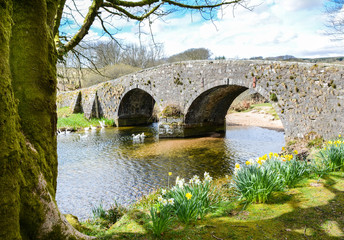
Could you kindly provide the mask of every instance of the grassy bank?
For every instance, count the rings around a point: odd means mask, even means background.
[[[279,120],[279,118],[274,108],[273,108],[271,103],[257,103],[253,104],[242,102],[236,105],[231,107],[228,112],[228,114],[238,112],[249,112],[253,111],[261,113],[270,115],[274,117],[274,120]]]
[[[254,168],[261,169],[268,168],[263,164],[279,160],[284,164],[288,163],[290,167],[297,156],[296,151],[288,155],[270,154],[257,159],[248,161],[240,167],[236,166],[237,172],[232,179],[228,178],[218,179],[212,182],[208,175],[200,183],[195,183],[196,177],[192,183],[185,184],[182,180],[177,181],[175,186],[167,191],[160,189],[126,209],[114,205],[108,212],[100,208],[95,208],[95,218],[76,226],[83,232],[104,239],[214,239],[218,240],[225,239],[344,239],[344,145],[343,138],[335,141],[329,141],[311,157],[306,165],[308,170],[295,184],[279,182],[283,187],[277,189],[271,193],[266,201],[257,200],[250,202],[246,196],[235,187],[235,182],[241,171]],[[177,207],[166,215],[167,223],[167,229],[158,234],[153,234],[154,221],[152,222],[152,209],[158,209],[156,217],[163,219],[164,209],[170,205],[164,203],[163,197],[167,199],[174,197],[174,206],[178,201],[178,197],[175,193],[182,190],[186,190],[179,195],[184,197],[184,206]],[[205,214],[192,215],[192,202],[193,198],[199,209],[203,209]],[[184,207],[184,213],[190,212],[191,220],[186,222],[183,214],[180,218],[178,211]],[[210,201],[204,205],[203,198],[198,198],[205,189]],[[211,188],[203,187],[211,181]],[[292,175],[290,168],[288,176]],[[165,222],[159,222],[162,226]],[[202,186],[202,190],[197,186]],[[191,188],[196,186],[196,190]],[[261,190],[257,190],[258,195]]]
[[[118,222],[109,228],[102,226],[100,222],[94,221],[86,222],[82,224],[82,231],[88,234],[96,236],[102,239],[211,239],[343,239],[344,235],[344,173],[331,173],[319,179],[308,179],[303,181],[296,187],[284,192],[274,194],[272,198],[268,203],[262,204],[251,204],[245,210],[240,202],[232,201],[228,201],[221,204],[216,212],[207,215],[203,220],[199,220],[189,225],[182,224],[176,221],[172,223],[169,230],[160,237],[152,235],[149,211],[146,205],[147,201],[132,207]]]
[[[95,118],[91,119],[87,119],[85,118],[83,113],[72,114],[70,111],[70,108],[66,107],[65,108],[61,108],[57,110],[58,120],[57,124],[57,128],[60,129],[64,128],[77,130],[82,128],[93,126],[100,126],[99,120],[100,121],[105,121],[106,126],[113,126],[115,121],[104,118],[99,119]]]

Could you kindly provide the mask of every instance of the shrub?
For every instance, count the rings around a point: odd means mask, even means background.
[[[96,219],[101,220],[103,225],[111,225],[115,223],[123,216],[126,211],[126,209],[115,202],[109,209],[105,210],[101,202],[98,206],[92,208],[92,211],[94,219]]]

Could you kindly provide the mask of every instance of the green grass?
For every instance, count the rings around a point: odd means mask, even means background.
[[[255,110],[259,112],[265,112],[265,113],[270,115],[274,117],[274,120],[278,120],[280,119],[276,112],[274,108],[273,108],[271,103],[259,103],[255,104],[250,104],[248,108],[242,107],[243,108],[238,107],[236,108],[241,110],[236,111],[232,109],[228,111],[230,112],[227,113],[240,112],[249,112],[253,110]]]
[[[115,224],[109,228],[105,229],[88,222],[82,224],[82,231],[104,239],[190,239],[194,240],[201,239],[343,239],[344,235],[344,172],[338,172],[336,173],[331,173],[318,180],[312,179],[303,180],[296,188],[292,188],[285,192],[274,193],[272,200],[268,203],[260,204],[251,204],[244,210],[242,205],[237,201],[231,201],[223,202],[219,207],[216,212],[206,215],[203,220],[198,220],[191,225],[186,225],[176,221],[172,222],[169,231],[159,237],[155,237],[150,230],[151,225],[149,215],[149,210],[146,208],[133,208],[127,213]]]
[[[64,117],[58,117],[57,126],[58,129],[65,128],[71,128],[75,130],[76,130],[80,128],[89,127],[90,125],[95,126],[100,126],[99,120],[105,120],[105,124],[108,126],[113,126],[115,121],[103,118],[99,119],[94,118],[89,120],[84,117],[83,113],[71,114],[68,113],[68,109],[64,108],[61,110],[60,108],[58,111],[58,116],[66,116]]]
[[[58,118],[69,117],[67,116],[71,115],[71,111],[70,107],[65,107],[57,109],[57,116]]]
[[[273,116],[275,121],[280,119],[276,112],[274,108],[273,108],[271,103],[261,103],[257,104],[252,104],[249,109],[243,112],[249,112],[253,110],[262,111],[263,111],[268,114]],[[266,108],[267,107],[269,108]]]

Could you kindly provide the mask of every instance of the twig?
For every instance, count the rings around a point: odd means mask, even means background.
[[[223,240],[223,239],[218,237],[214,235],[214,234],[213,232],[211,236],[216,239],[219,240]]]
[[[306,227],[305,225],[304,231],[304,235],[307,240],[308,238],[306,234],[307,225]]]

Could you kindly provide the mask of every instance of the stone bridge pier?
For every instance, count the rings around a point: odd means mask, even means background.
[[[104,117],[115,120],[117,126],[125,126],[149,124],[155,120],[153,115],[157,115],[159,123],[159,137],[183,137],[198,136],[213,132],[220,132],[225,130],[225,117],[228,109],[235,98],[245,90],[250,89],[260,94],[271,102],[281,120],[284,127],[286,140],[317,135],[327,139],[344,133],[344,65],[262,61],[249,61],[237,60],[235,61],[192,61],[162,65],[93,86],[89,88],[71,92],[61,93],[57,98],[58,107],[70,106],[72,112],[83,112],[86,118],[97,117]]]
[[[226,120],[225,118],[228,110],[235,98],[247,89],[246,87],[231,85],[223,85],[221,86],[217,86],[205,91],[193,100],[191,104],[185,104],[184,110],[182,107],[174,105],[165,107],[159,115],[159,137],[183,137],[200,136],[215,132],[224,132],[226,127]]]

